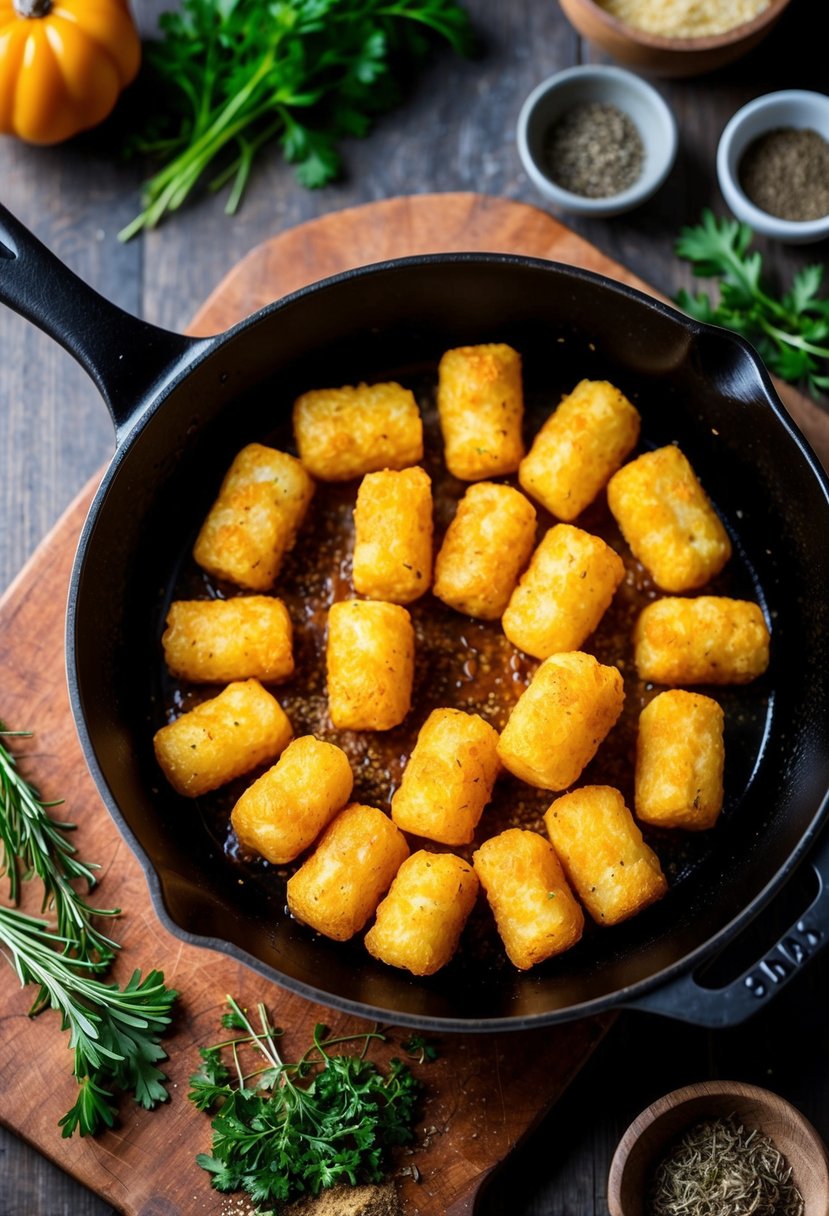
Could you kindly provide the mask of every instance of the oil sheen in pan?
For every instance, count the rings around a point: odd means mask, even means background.
[[[505,637],[498,622],[476,621],[456,613],[428,594],[409,606],[417,639],[412,709],[401,727],[385,732],[336,731],[328,720],[325,681],[325,624],[330,603],[356,595],[350,578],[356,481],[343,484],[319,483],[306,520],[273,590],[288,606],[294,628],[295,676],[272,689],[291,720],[296,736],[309,733],[337,744],[348,754],[354,773],[353,799],[387,811],[420,728],[432,708],[447,706],[481,714],[499,731],[540,664],[517,650]],[[635,745],[639,712],[661,689],[640,681],[632,662],[632,629],[640,609],[660,594],[643,568],[631,555],[602,495],[574,522],[604,539],[623,556],[627,573],[604,619],[582,648],[623,672],[626,693],[623,714],[578,783],[615,785],[632,807]],[[745,687],[698,688],[718,700],[725,712],[725,823],[740,801],[759,760],[771,710],[769,689],[763,679]],[[242,882],[256,884],[274,916],[285,916],[285,882],[302,859],[287,867],[275,867],[241,848],[229,824],[230,811],[244,788],[264,770],[258,770],[196,801],[201,828],[212,840],[217,864],[231,867]],[[443,462],[433,376],[406,379],[419,401],[424,422],[425,467],[433,482],[436,551],[467,485],[449,475]],[[472,845],[450,850],[468,858],[483,840],[511,826],[544,832],[542,816],[556,794],[534,789],[507,774],[499,778]],[[671,887],[681,884],[702,864],[716,846],[719,828],[701,834],[644,827],[645,838],[658,854]],[[484,900],[479,899],[451,968],[508,966]],[[762,601],[761,590],[730,520],[725,520],[735,550],[723,573],[705,587],[703,592]],[[212,579],[197,567],[189,554],[200,520],[195,520],[172,589],[172,599],[226,597],[242,594],[239,589]],[[169,721],[219,690],[173,680],[164,669],[159,640],[159,703]],[[525,431],[529,439],[549,414],[551,397],[527,395]],[[261,440],[281,450],[296,452],[289,422]],[[539,538],[557,521],[536,503]],[[589,951],[596,934],[613,934],[588,925],[578,952]],[[412,837],[411,847],[443,851],[446,846]],[[363,956],[361,935],[342,947]],[[165,623],[158,621],[159,639]]]

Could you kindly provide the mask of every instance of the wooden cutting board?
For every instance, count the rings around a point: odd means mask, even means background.
[[[318,1007],[269,983],[227,957],[186,944],[169,934],[155,915],[141,867],[119,835],[88,776],[71,717],[64,678],[63,628],[66,593],[76,541],[95,486],[91,483],[71,506],[0,601],[0,669],[2,673],[2,712],[10,728],[35,730],[35,739],[16,747],[24,769],[46,798],[64,797],[66,817],[79,825],[75,841],[83,858],[102,864],[98,902],[127,910],[115,933],[124,948],[113,975],[122,982],[134,970],[163,966],[167,982],[181,992],[174,1029],[166,1040],[171,1101],[150,1115],[124,1102],[119,1127],[95,1140],[61,1140],[56,1122],[74,1100],[71,1058],[53,1012],[30,1021],[26,1015],[32,993],[20,991],[10,970],[0,972],[0,1120],[128,1216],[184,1216],[228,1212],[227,1201],[213,1191],[193,1157],[209,1147],[209,1121],[185,1100],[188,1075],[198,1066],[198,1047],[214,1041],[226,993],[249,1005],[263,999],[285,1032],[285,1057],[304,1051],[315,1023],[323,1020],[339,1033],[367,1028],[367,1023]],[[309,282],[358,265],[416,253],[460,250],[517,252],[579,265],[646,289],[646,285],[543,212],[528,206],[474,194],[418,196],[384,201],[329,215],[278,235],[250,253],[219,286],[194,319],[189,332],[202,335],[218,332],[274,299]],[[557,1099],[614,1019],[609,1016],[540,1031],[484,1036],[443,1036],[438,1061],[417,1069],[429,1092],[413,1162],[420,1174],[400,1173],[396,1182],[406,1216],[456,1216],[471,1212],[484,1180]],[[787,405],[825,461],[829,456],[829,418],[805,398],[787,392]]]

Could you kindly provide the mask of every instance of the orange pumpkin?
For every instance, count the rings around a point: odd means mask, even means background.
[[[0,0],[0,133],[13,134],[34,144],[55,144],[100,123],[113,109],[121,90],[134,79],[139,67],[141,54],[140,40],[126,0]]]

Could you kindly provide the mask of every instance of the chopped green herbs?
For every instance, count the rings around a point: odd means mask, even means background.
[[[338,145],[347,136],[365,137],[376,116],[400,101],[400,73],[426,53],[432,40],[442,39],[461,54],[471,50],[469,17],[455,0],[182,0],[181,11],[164,13],[159,21],[164,38],[148,48],[147,59],[158,78],[155,108],[127,150],[161,157],[167,163],[145,186],[143,212],[118,235],[124,241],[179,208],[205,176],[211,191],[230,185],[225,211],[232,214],[240,204],[256,155],[276,143],[304,186],[316,188],[336,178],[342,165]]]
[[[258,1005],[258,1031],[234,999],[228,996],[229,1010],[221,1024],[243,1034],[200,1051],[202,1065],[191,1078],[190,1100],[201,1110],[213,1112],[211,1153],[197,1156],[197,1163],[210,1173],[213,1187],[222,1192],[246,1191],[257,1204],[283,1204],[341,1183],[377,1182],[382,1179],[389,1147],[412,1141],[415,1111],[421,1087],[406,1065],[393,1058],[385,1074],[365,1056],[372,1041],[386,1038],[377,1031],[346,1037],[330,1037],[325,1026],[316,1025],[312,1045],[296,1063],[284,1063],[275,1044],[282,1031],[271,1026],[265,1006]],[[258,1066],[248,1072],[242,1060],[253,1050]],[[348,1044],[360,1046],[356,1055],[333,1050]]]
[[[89,890],[95,885],[94,866],[81,861],[65,835],[74,825],[53,820],[47,811],[58,803],[44,803],[32,785],[21,776],[14,757],[0,741],[0,872],[8,878],[10,898],[17,904],[21,882],[37,877],[43,885],[42,912],[56,916],[56,928],[13,907],[0,907],[0,942],[22,985],[35,984],[39,989],[30,1010],[31,1017],[50,1007],[60,1012],[62,1029],[70,1031],[70,1042],[79,1089],[76,1103],[59,1122],[65,1138],[77,1129],[81,1135],[93,1134],[116,1121],[115,1091],[131,1092],[139,1104],[148,1109],[167,1099],[163,1074],[155,1065],[166,1056],[158,1041],[168,1024],[175,992],[164,987],[162,972],[152,971],[143,979],[136,970],[123,990],[102,980],[118,946],[94,927],[94,917],[119,915],[117,909],[98,909],[88,904],[72,884],[80,880]],[[8,732],[0,726],[0,738],[29,737],[26,732]]]
[[[814,397],[829,390],[827,367],[829,356],[829,298],[819,296],[825,268],[816,263],[795,274],[789,291],[776,299],[762,281],[762,257],[758,251],[749,252],[754,233],[747,224],[717,218],[706,209],[698,226],[682,228],[675,248],[679,256],[691,263],[694,275],[719,280],[719,300],[715,303],[704,291],[693,294],[683,289],[676,296],[676,303],[695,319],[729,328],[753,343],[771,371],[787,382],[805,385]]]
[[[408,1055],[420,1063],[431,1062],[438,1058],[438,1048],[422,1035],[413,1032],[401,1045]]]

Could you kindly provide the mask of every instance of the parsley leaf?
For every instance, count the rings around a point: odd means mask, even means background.
[[[418,1060],[421,1064],[427,1061],[431,1062],[438,1058],[438,1048],[421,1034],[414,1033],[401,1044],[403,1048],[409,1056]]]
[[[149,45],[146,58],[155,79],[143,129],[128,142],[125,151],[163,157],[167,164],[145,184],[142,212],[118,235],[124,241],[178,209],[200,183],[215,191],[231,183],[225,211],[234,213],[242,199],[256,157],[265,146],[278,142],[302,185],[316,189],[337,177],[342,167],[338,147],[342,138],[367,135],[375,116],[395,106],[401,97],[397,79],[407,66],[421,59],[435,40],[445,40],[457,53],[468,54],[473,46],[469,17],[456,0],[182,0],[181,12],[163,13],[159,21],[162,39]]]
[[[197,1163],[210,1174],[213,1188],[225,1192],[244,1190],[258,1204],[287,1204],[304,1194],[315,1194],[337,1184],[381,1181],[389,1147],[411,1142],[421,1086],[403,1062],[392,1059],[385,1074],[365,1055],[371,1041],[385,1039],[379,1032],[335,1038],[321,1025],[316,1026],[311,1047],[296,1063],[284,1063],[274,1042],[281,1032],[270,1025],[264,1005],[257,1007],[261,1029],[257,1031],[232,997],[228,997],[230,1012],[221,1021],[246,1032],[239,1037],[202,1050],[200,1068],[192,1077],[190,1098],[199,1109],[213,1111],[211,1153],[197,1155]],[[243,1052],[252,1050],[266,1065],[246,1074],[242,1064]],[[352,1042],[362,1046],[356,1054],[333,1050]],[[232,1053],[235,1075],[222,1061],[223,1050]]]
[[[715,216],[706,208],[698,226],[683,228],[676,243],[676,253],[691,264],[694,275],[718,281],[719,296],[716,300],[704,292],[691,293],[682,288],[674,300],[689,315],[705,323],[720,325],[732,330],[753,344],[772,372],[789,383],[804,385],[815,398],[829,389],[829,377],[826,373],[829,356],[829,298],[819,296],[825,269],[820,265],[808,266],[794,276],[790,289],[777,300],[763,282],[761,253],[750,250],[754,235],[749,225]]]

